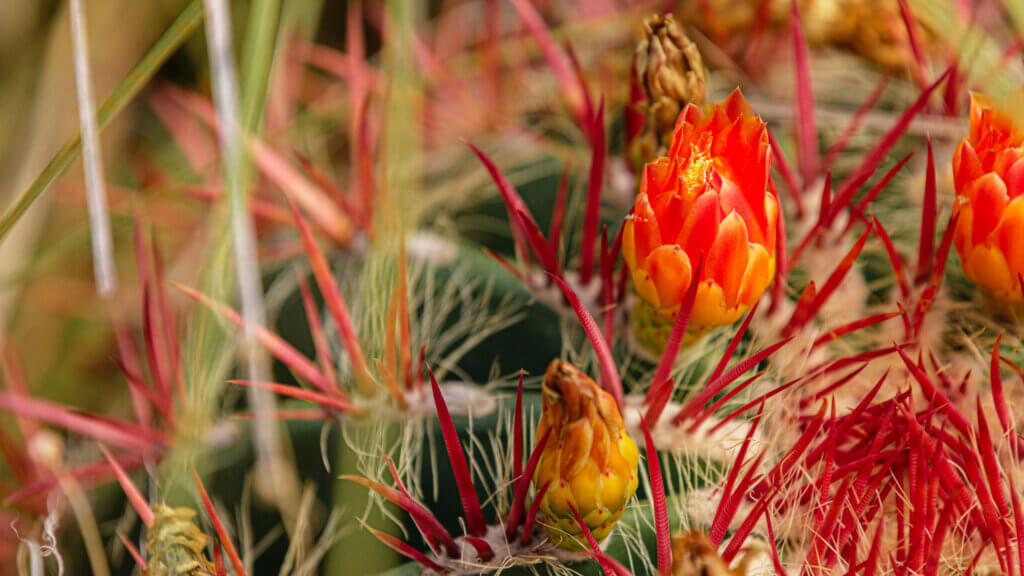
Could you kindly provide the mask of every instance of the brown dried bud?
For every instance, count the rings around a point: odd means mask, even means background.
[[[834,31],[823,34],[825,43],[850,47],[853,52],[894,73],[899,73],[917,64],[911,48],[906,25],[901,16],[898,3],[893,0],[834,0],[824,5],[833,7],[818,18],[825,21],[821,26]],[[909,15],[913,20],[921,50],[927,55],[936,52],[936,39],[927,26],[910,11]]]
[[[207,559],[204,552],[208,537],[193,522],[195,511],[185,507],[173,508],[158,504],[154,506],[154,520],[149,529],[146,545],[149,556],[144,576],[169,576],[173,575],[194,576],[213,576],[215,572],[214,567]]]
[[[909,45],[907,29],[896,0],[797,0],[806,37],[809,44],[816,47],[833,47],[848,50],[893,73],[901,73],[915,64],[915,58]],[[720,43],[749,33],[761,17],[758,13],[764,3],[760,0],[711,0],[707,2],[680,2],[679,18],[681,22],[694,26]],[[921,50],[930,55],[941,53],[943,39],[925,18],[918,18],[912,9],[910,15],[916,27]],[[777,1],[771,4],[765,25],[777,30],[790,26],[792,3]]]
[[[695,531],[690,531],[674,536],[672,540],[672,576],[746,576],[748,565],[753,555],[749,552],[743,555],[738,565],[734,568],[730,569],[728,565],[721,557],[712,542],[702,533]]]
[[[703,107],[706,97],[708,75],[697,47],[689,40],[671,14],[659,15],[648,17],[644,23],[644,37],[638,45],[634,59],[634,72],[641,91],[646,100],[637,104],[638,109],[645,115],[644,128],[631,153],[634,164],[639,166],[656,156],[664,154],[670,144],[676,121],[681,111],[690,103]]]

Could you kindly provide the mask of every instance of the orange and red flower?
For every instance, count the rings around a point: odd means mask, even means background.
[[[636,292],[645,303],[633,314],[638,337],[646,344],[663,345],[702,254],[707,262],[696,280],[700,282],[690,322],[694,332],[734,322],[759,299],[774,277],[776,258],[776,237],[780,215],[778,198],[769,180],[771,153],[766,127],[738,90],[706,114],[691,104],[679,116],[668,156],[658,158],[646,165],[632,215],[626,220],[622,246]]]
[[[1010,301],[1021,301],[1024,297],[1024,131],[1020,116],[1024,102],[1024,91],[1019,91],[1002,103],[980,95],[972,95],[970,110],[970,134],[960,144],[953,157],[954,180],[956,189],[958,218],[954,235],[954,244],[960,257],[963,270],[969,278],[1000,298]]]

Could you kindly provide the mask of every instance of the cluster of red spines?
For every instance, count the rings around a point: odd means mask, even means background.
[[[345,477],[369,488],[408,513],[426,541],[432,555],[427,555],[405,542],[382,532],[372,531],[383,543],[404,556],[419,563],[425,567],[443,573],[452,569],[452,562],[463,561],[461,548],[451,534],[426,507],[408,493],[390,459],[385,453],[384,457],[396,486],[392,487],[361,477]],[[467,532],[462,539],[473,547],[477,557],[472,561],[485,563],[495,558],[495,551],[487,539],[488,529],[468,464],[442,392],[432,372],[428,369],[438,418],[446,450],[456,481],[457,490],[462,504]],[[548,433],[539,438],[524,468],[523,455],[522,386],[524,381],[520,376],[513,419],[513,498],[510,508],[501,520],[506,541],[513,542],[519,536],[519,545],[528,546],[533,539],[538,507],[548,486],[540,486],[530,506],[526,508],[526,499],[531,481],[548,438]]]
[[[111,461],[129,469],[141,467],[146,458],[159,459],[177,432],[178,420],[176,404],[184,399],[184,384],[175,317],[164,283],[162,262],[156,249],[146,240],[140,218],[136,218],[135,245],[141,295],[141,321],[145,352],[141,356],[127,324],[121,320],[113,325],[120,356],[115,362],[128,382],[135,420],[104,417],[82,412],[70,407],[37,398],[32,395],[12,344],[8,344],[4,356],[4,380],[7,390],[0,392],[0,410],[15,414],[22,438],[20,443],[0,431],[0,452],[17,479],[17,486],[3,491],[4,503],[36,512],[45,511],[45,500],[40,498],[58,485],[57,473],[33,459],[27,451],[45,423],[120,450],[116,459],[100,460],[79,465],[65,471],[80,482],[91,484],[111,478]]]
[[[803,433],[768,472],[761,472],[765,451],[747,463],[748,436],[722,490],[721,505],[709,532],[713,542],[720,543],[743,503],[750,506],[747,518],[733,535],[722,556],[729,562],[761,515],[812,514],[812,528],[806,532],[804,569],[812,574],[833,568],[840,559],[849,570],[875,575],[887,561],[895,573],[937,574],[944,544],[953,532],[962,542],[974,542],[966,548],[976,561],[990,545],[1004,574],[1019,574],[1024,546],[1019,538],[1023,519],[1015,486],[1016,466],[1019,450],[1014,423],[1004,396],[1000,372],[1002,362],[997,339],[992,355],[990,382],[1001,434],[993,437],[980,397],[975,398],[976,419],[972,422],[948,396],[963,397],[970,374],[960,383],[954,383],[939,369],[931,375],[922,360],[913,361],[897,346],[913,385],[885,400],[877,399],[889,373],[884,374],[851,412],[837,417],[834,404],[827,419],[825,401],[814,415],[799,418]],[[863,542],[873,532],[867,556],[857,556]],[[745,469],[744,476],[737,482],[739,471]]]

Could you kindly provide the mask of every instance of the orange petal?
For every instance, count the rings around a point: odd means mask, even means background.
[[[763,193],[757,198],[758,204],[752,206],[735,183],[726,180],[721,183],[720,202],[722,212],[726,213],[735,212],[746,225],[749,241],[763,244],[765,240],[765,231],[763,227],[764,217],[764,211]]]
[[[743,305],[731,307],[726,305],[724,292],[721,286],[714,280],[706,280],[701,282],[696,296],[694,308],[690,320],[691,325],[697,329],[709,326],[722,326],[734,323],[746,309]]]
[[[560,466],[559,474],[562,479],[570,479],[579,474],[587,462],[594,439],[594,429],[586,419],[580,419],[563,426],[561,435]]]
[[[744,122],[742,119],[730,119],[728,124],[714,131],[712,135],[713,140],[710,151],[713,156],[717,156],[726,155],[733,151],[741,152],[743,150],[740,125]]]
[[[994,233],[994,239],[1006,258],[1012,278],[1018,275],[1024,275],[1024,196],[1019,196],[1010,202],[1003,212],[1001,220]]]
[[[678,186],[677,182],[678,178],[675,162],[667,158],[661,157],[645,165],[641,179],[641,193],[646,194],[650,197],[657,197],[663,194],[667,191],[675,191]]]
[[[692,203],[682,196],[675,193],[668,193],[655,198],[652,204],[652,208],[657,218],[661,235],[664,241],[669,241],[677,237],[682,227],[686,215],[690,210]]]
[[[997,225],[1004,209],[1009,200],[1005,185],[996,173],[989,173],[968,187],[968,197],[972,205],[974,214],[972,232],[972,241],[975,245],[985,243],[989,235]]]
[[[642,262],[662,241],[659,226],[646,194],[642,193],[637,197],[632,220],[634,229],[635,257],[637,262]]]
[[[652,281],[657,290],[661,308],[669,309],[674,308],[680,304],[690,284],[692,273],[690,260],[686,252],[678,245],[663,245],[653,251],[647,259],[647,267]]]
[[[963,193],[965,186],[983,175],[983,171],[980,159],[978,157],[976,152],[969,142],[965,139],[958,147],[953,158],[953,164],[955,188],[958,194]]]
[[[623,225],[622,250],[623,256],[627,266],[630,270],[634,270],[637,266],[637,260],[635,250],[635,228],[632,218],[627,217]]]
[[[993,108],[993,104],[990,98],[981,94],[975,93],[971,93],[970,98],[970,136],[971,140],[976,140],[980,138],[983,121],[982,116],[991,112]]]
[[[1024,195],[1024,158],[1020,158],[1007,170],[1003,179],[1006,186],[1009,198],[1013,199]]]
[[[717,234],[721,217],[721,212],[718,196],[713,193],[706,193],[698,197],[689,213],[676,241],[694,261],[698,260],[701,254],[707,253]]]
[[[1005,182],[1007,173],[1024,155],[1024,151],[1018,148],[1009,147],[1000,149],[996,151],[996,155],[992,166],[992,170],[999,174]]]
[[[710,250],[707,263],[707,276],[713,279],[722,287],[726,306],[730,308],[735,305],[741,285],[742,278],[747,266],[748,256],[748,238],[746,226],[736,212],[731,212],[722,222],[715,241]]]
[[[754,125],[743,130],[751,130],[764,137],[762,141],[747,141],[740,136],[742,130],[734,130],[731,137],[716,159],[716,169],[724,181],[733,184],[738,195],[743,198],[748,209],[742,212],[744,220],[749,223],[757,222],[763,231],[765,216],[763,210],[763,199],[767,193],[769,180],[771,151],[767,143],[767,134],[762,123],[756,120],[748,120],[743,123]],[[729,208],[723,203],[723,211],[728,212]]]
[[[678,130],[685,125],[694,126],[701,122],[703,118],[703,112],[699,107],[691,103],[689,103],[677,119],[675,130]]]
[[[958,208],[959,215],[954,233],[953,243],[961,259],[964,260],[973,244],[971,241],[972,236],[971,232],[973,227],[973,207],[968,203],[963,203]]]
[[[774,194],[767,194],[764,202],[765,208],[766,228],[764,245],[769,254],[774,258],[776,250],[776,245],[778,229],[778,221],[781,216],[779,209],[778,201]]]
[[[720,106],[731,119],[735,119],[742,116],[751,117],[755,115],[749,103],[742,94],[739,88],[736,88]]]

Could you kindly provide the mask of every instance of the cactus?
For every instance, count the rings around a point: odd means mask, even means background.
[[[0,217],[5,287],[22,291],[17,313],[5,320],[0,377],[0,527],[0,575],[17,574],[439,574],[741,576],[757,574],[1024,574],[1018,413],[1024,394],[1020,299],[1024,298],[1020,38],[1021,2],[1005,2],[1006,11],[945,0],[715,0],[679,3],[678,10],[620,2],[543,3],[530,0],[443,2],[254,2],[244,19],[224,0],[191,0],[91,117],[91,76],[101,97],[110,71],[93,68],[158,28],[126,8],[117,34],[102,34],[107,6],[70,0],[76,109],[56,80],[39,79],[47,90],[0,92],[6,115],[36,91],[44,114],[25,114],[25,133],[37,138],[11,166],[42,166],[39,150],[59,152]],[[61,42],[25,42],[20,11],[4,8],[0,45],[18,45],[28,64],[60,62]],[[50,147],[46,135],[64,133],[57,110],[80,110],[83,135]],[[116,118],[131,146],[108,134],[101,152],[95,136]],[[86,180],[72,172],[53,190],[47,189],[81,152]],[[49,215],[29,206],[55,192]],[[38,247],[24,239],[43,220]],[[207,43],[187,42],[203,26]]]

